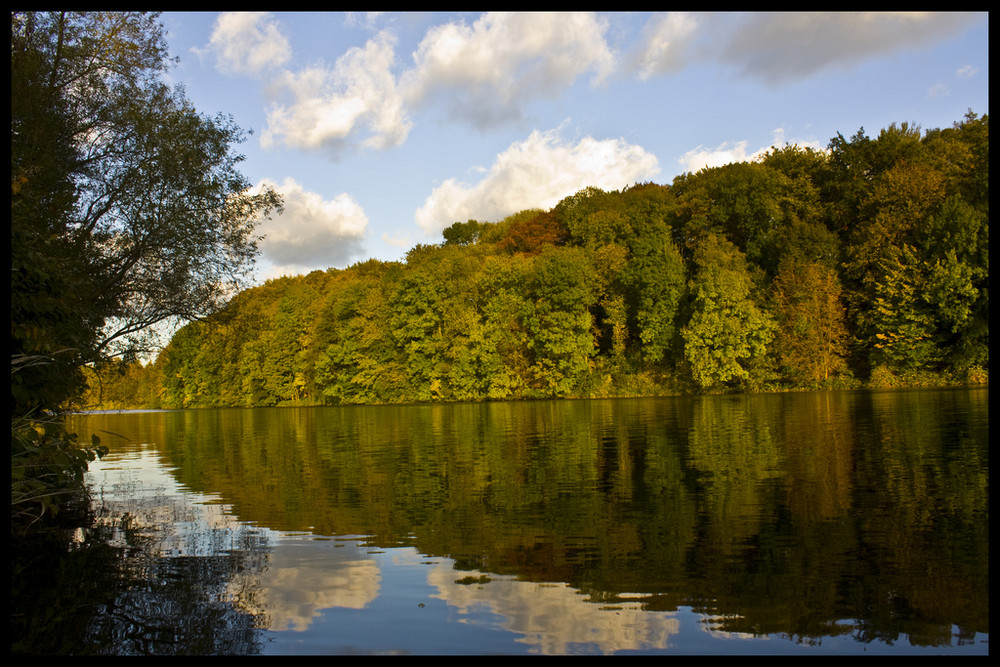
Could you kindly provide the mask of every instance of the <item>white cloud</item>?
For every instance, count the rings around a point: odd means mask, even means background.
[[[412,127],[408,109],[425,104],[482,129],[521,118],[535,100],[556,97],[588,75],[592,84],[605,82],[616,72],[635,72],[641,80],[677,72],[696,60],[733,66],[746,75],[774,84],[801,79],[828,68],[850,66],[871,58],[931,44],[951,36],[983,17],[984,13],[796,12],[752,13],[654,13],[638,34],[622,38],[640,45],[622,64],[608,41],[609,21],[593,13],[561,12],[485,13],[473,22],[453,21],[428,28],[413,53],[412,67],[405,71],[397,70],[395,34],[383,29],[365,43],[342,54],[333,66],[321,64],[272,77],[270,88],[277,93],[261,136],[262,145],[327,151],[336,156],[357,145],[384,150],[404,143]],[[292,49],[271,13],[224,13],[218,17],[207,52],[214,54],[218,67],[227,72],[259,75],[287,64]],[[369,30],[388,22],[381,14],[347,14],[345,24]]]
[[[274,85],[292,96],[292,103],[288,106],[277,104],[268,113],[267,126],[262,135],[262,145],[266,148],[280,143],[292,147],[307,149],[325,149],[337,154],[358,138],[359,134],[368,133],[361,144],[375,148],[386,148],[400,144],[405,140],[411,126],[404,109],[393,72],[395,38],[389,32],[381,32],[362,47],[352,48],[339,58],[332,69],[313,67],[294,73],[286,72]]]
[[[957,70],[956,75],[958,78],[969,79],[974,77],[978,72],[976,68],[970,65],[965,65]]]
[[[412,243],[411,237],[408,235],[403,235],[396,233],[391,235],[388,233],[384,233],[380,235],[383,242],[390,246],[404,248],[409,248]]]
[[[349,27],[360,27],[364,29],[374,31],[380,18],[386,13],[383,12],[346,12],[344,24]]]
[[[429,29],[413,56],[415,67],[405,75],[408,99],[415,104],[444,97],[451,115],[482,127],[518,118],[524,105],[535,98],[553,96],[570,86],[583,74],[591,72],[594,84],[603,81],[614,67],[615,58],[604,38],[606,25],[593,14],[579,13],[519,12],[485,14],[472,25],[452,22]]]
[[[927,46],[952,36],[982,16],[968,13],[901,12],[778,12],[753,14],[738,20],[738,24],[728,37],[716,32],[713,36],[721,46],[714,48],[710,56],[737,67],[744,73],[773,84],[799,80],[831,67],[849,67],[871,58],[909,49]]]
[[[208,49],[215,55],[217,68],[222,72],[255,76],[269,69],[282,66],[289,60],[291,53],[290,45],[268,13],[249,12],[245,13],[222,13],[217,18]]]
[[[971,13],[909,12],[762,12],[758,13],[689,14],[685,13],[654,14],[643,28],[638,39],[639,47],[628,63],[642,81],[655,76],[679,72],[694,61],[714,62],[735,67],[743,74],[773,85],[800,80],[832,67],[851,67],[870,59],[906,50],[925,47],[953,36],[985,15]]]
[[[927,98],[936,98],[948,96],[950,93],[948,86],[943,83],[937,83],[929,87],[927,94]]]
[[[712,168],[735,162],[744,162],[753,159],[746,153],[747,141],[740,141],[733,144],[725,142],[714,148],[698,147],[689,151],[678,161],[685,171],[696,172],[704,168]]]
[[[551,208],[563,198],[589,186],[610,190],[619,189],[634,183],[650,179],[660,172],[656,157],[637,146],[629,145],[623,140],[596,140],[587,136],[573,144],[561,139],[555,131],[541,132],[535,131],[526,140],[514,144],[500,154],[482,180],[472,186],[451,178],[434,190],[416,214],[416,222],[428,234],[436,233],[458,220],[470,219],[497,220],[520,210],[531,208]]]
[[[519,118],[523,107],[538,97],[554,97],[589,72],[594,83],[602,82],[614,68],[615,58],[604,38],[606,24],[592,13],[486,13],[472,25],[452,22],[430,28],[413,54],[414,66],[402,75],[400,84],[394,74],[396,37],[384,29],[361,47],[350,48],[332,67],[317,65],[294,72],[282,72],[269,86],[277,97],[286,96],[269,110],[261,145],[327,150],[336,155],[356,143],[373,148],[389,148],[403,143],[412,127],[405,104],[444,103],[450,115],[481,127]],[[254,45],[271,44],[264,36],[279,36],[267,15],[235,14],[221,17],[212,46],[232,71],[251,72],[247,59]],[[377,16],[348,16],[349,25],[373,26]],[[277,64],[279,58],[268,58],[265,64]],[[253,72],[263,67],[262,63],[254,65]]]
[[[696,18],[692,14],[678,12],[655,15],[643,28],[640,35],[640,48],[634,59],[633,66],[638,70],[640,79],[645,80],[655,75],[679,72],[687,63],[688,51],[698,26]]]
[[[284,201],[284,213],[262,224],[260,231],[265,237],[260,246],[262,257],[280,269],[292,273],[344,265],[362,252],[361,243],[365,236],[368,219],[361,206],[347,194],[342,194],[331,200],[324,200],[321,195],[306,190],[293,179],[289,178],[279,185],[265,180],[257,188],[269,185],[282,194]]]
[[[678,162],[685,172],[695,173],[704,168],[711,168],[723,166],[730,163],[747,162],[758,160],[774,147],[779,147],[789,144],[793,144],[803,148],[809,148],[822,151],[826,149],[822,143],[812,140],[798,140],[789,142],[785,138],[784,128],[778,128],[773,131],[771,143],[751,153],[747,150],[748,142],[745,140],[732,143],[724,142],[715,148],[708,148],[700,146],[687,152]]]

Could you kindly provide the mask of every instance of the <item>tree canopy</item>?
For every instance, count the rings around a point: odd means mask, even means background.
[[[171,88],[161,79],[170,64],[163,29],[155,14],[107,12],[13,12],[11,18],[12,354],[21,368],[12,387],[15,408],[51,408],[74,393],[74,371],[87,362],[141,350],[150,327],[174,316],[194,320],[217,310],[245,285],[257,251],[256,223],[281,205],[275,191],[253,192],[238,168],[242,157],[232,150],[245,136],[228,116],[206,116],[193,108],[180,88]]]
[[[497,222],[459,221],[444,231],[442,244],[414,246],[403,263],[375,261],[270,282],[242,293],[219,315],[189,324],[146,371],[155,385],[143,391],[164,407],[358,403],[630,395],[952,383],[986,380],[988,364],[988,118],[970,113],[951,128],[922,132],[910,125],[891,126],[872,139],[861,130],[849,140],[837,135],[826,151],[790,146],[771,149],[760,159],[681,175],[670,185],[646,183],[611,192],[587,187],[548,210],[526,209]]]
[[[82,394],[90,377],[112,358],[128,362],[149,348],[151,327],[172,318],[196,320],[218,311],[246,285],[257,251],[256,223],[280,208],[280,197],[272,190],[255,191],[238,169],[242,157],[233,150],[245,134],[228,116],[207,116],[194,109],[180,88],[171,88],[162,80],[171,62],[157,15],[127,12],[11,12],[11,294],[12,526],[34,526],[41,517],[53,514],[81,492],[83,471],[101,450],[98,440],[82,446],[51,416]],[[149,377],[133,366],[125,368],[137,393],[149,387]],[[126,400],[141,401],[131,392]]]

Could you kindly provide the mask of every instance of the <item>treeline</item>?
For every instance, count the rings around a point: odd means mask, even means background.
[[[365,261],[352,266],[274,280],[238,294],[221,313],[182,327],[153,364],[90,369],[90,402],[106,407],[172,407],[363,403],[599,396],[985,382],[988,374],[988,117],[970,113],[950,128],[922,131],[906,124],[891,126],[872,139],[861,130],[848,140],[839,134],[824,152],[796,146],[774,148],[756,162],[731,164],[677,177],[671,185],[639,184],[616,193],[586,188],[548,210],[525,210],[498,222],[460,221],[443,231],[444,243],[412,247],[404,262]]]

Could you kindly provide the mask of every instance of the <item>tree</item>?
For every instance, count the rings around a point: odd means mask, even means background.
[[[930,131],[923,139],[917,127],[891,125],[873,141],[860,132],[849,143],[840,137],[831,144],[831,163],[835,177],[829,183],[836,216],[842,220],[845,254],[843,275],[858,361],[872,369],[882,366],[894,372],[961,370],[988,363],[988,140],[988,121],[969,113],[965,122],[947,130]]]
[[[690,288],[693,299],[691,318],[681,332],[685,347],[685,356],[690,365],[693,378],[701,388],[710,388],[735,380],[745,382],[754,380],[751,370],[765,355],[773,335],[774,323],[770,316],[757,305],[753,298],[753,285],[745,258],[733,244],[710,233],[699,245],[695,252],[694,259],[697,269]]]
[[[540,396],[551,397],[571,395],[586,379],[591,358],[596,352],[592,331],[591,307],[595,302],[598,280],[596,272],[586,251],[573,247],[552,247],[537,256],[533,274],[527,277],[526,293],[534,306],[525,319],[534,363],[529,370],[532,380],[531,387]]]
[[[132,13],[19,13],[12,13],[12,154],[12,353],[47,361],[27,369],[13,382],[14,409],[52,408],[81,388],[72,371],[85,363],[116,354],[135,354],[149,342],[143,337],[155,325],[171,318],[198,319],[218,309],[247,279],[257,252],[256,222],[281,206],[279,197],[272,189],[255,193],[237,169],[242,157],[231,150],[245,135],[228,117],[210,118],[195,111],[180,89],[171,89],[159,79],[169,64],[163,29],[155,15]]]
[[[841,286],[835,271],[819,262],[792,261],[786,261],[773,286],[776,317],[778,325],[774,348],[786,374],[799,386],[817,386],[828,382],[832,376],[846,373],[847,335],[844,306],[841,301]]]
[[[274,190],[255,191],[237,169],[242,157],[231,150],[245,136],[229,117],[205,117],[193,108],[180,89],[172,89],[160,80],[169,63],[163,29],[155,15],[135,13],[13,12],[11,18],[11,299],[12,526],[32,526],[82,492],[82,473],[102,448],[97,440],[82,447],[58,420],[41,425],[45,412],[57,410],[86,389],[83,365],[120,355],[128,361],[149,345],[151,327],[170,318],[197,319],[216,310],[245,283],[257,252],[256,222],[281,207]]]
[[[525,295],[524,286],[534,259],[521,253],[510,256],[503,255],[487,257],[481,270],[477,273],[474,291],[476,295],[475,305],[478,321],[471,322],[468,339],[463,348],[454,355],[456,362],[452,367],[449,379],[459,400],[522,398],[525,390],[531,363],[531,341],[528,325],[534,304]]]
[[[316,344],[320,347],[313,373],[317,388],[326,403],[361,403],[394,402],[401,400],[409,386],[395,345],[384,328],[392,314],[388,297],[395,287],[395,282],[384,267],[376,272],[373,266],[338,284],[327,307],[322,310],[317,325],[324,330]]]
[[[408,389],[406,370],[394,340],[387,332],[386,325],[393,316],[391,298],[395,291],[403,267],[398,264],[370,260],[349,268],[333,286],[326,305],[321,308],[316,322],[312,345],[318,348],[313,375],[317,390],[325,403],[358,403],[399,402],[406,397]]]
[[[530,254],[535,254],[539,252],[547,245],[559,245],[564,242],[567,234],[566,230],[551,212],[541,212],[534,216],[515,220],[509,225],[503,238],[497,245],[501,249],[510,252],[520,252]]]
[[[676,226],[684,242],[678,244],[682,251],[697,245],[700,238],[707,234],[723,236],[736,245],[751,263],[758,264],[769,254],[770,248],[779,236],[779,229],[797,209],[792,181],[779,171],[757,163],[732,163],[720,167],[706,168],[692,176],[675,181],[674,189],[678,204],[677,210],[682,222]]]
[[[956,196],[947,200],[937,214],[931,217],[921,229],[917,242],[925,257],[929,273],[926,290],[923,295],[935,316],[941,341],[952,367],[958,369],[988,365],[988,333],[989,327],[988,304],[989,263],[988,220],[988,204],[980,208],[971,206]]]
[[[475,243],[479,238],[488,223],[484,223],[471,219],[464,223],[458,221],[442,231],[445,245],[467,245]]]
[[[634,187],[625,192],[631,233],[626,243],[629,248],[629,260],[622,276],[630,312],[629,320],[640,341],[643,359],[652,363],[660,363],[668,360],[676,339],[676,317],[685,288],[684,264],[680,253],[672,239],[672,229],[666,222],[674,206],[673,196],[667,187],[646,185]]]

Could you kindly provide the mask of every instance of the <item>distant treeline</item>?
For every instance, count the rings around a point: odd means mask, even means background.
[[[277,279],[238,294],[221,313],[183,326],[152,364],[91,368],[89,402],[104,407],[173,407],[367,403],[672,394],[705,391],[741,391],[986,382],[988,374],[988,117],[970,113],[950,128],[922,131],[909,125],[892,125],[871,139],[861,130],[848,140],[839,134],[825,152],[796,146],[773,148],[757,162],[733,164],[678,176],[671,185],[637,184],[618,193],[586,188],[548,210],[524,210],[498,222],[458,221],[443,231],[444,243],[412,247],[403,263],[371,260],[348,267]]]

